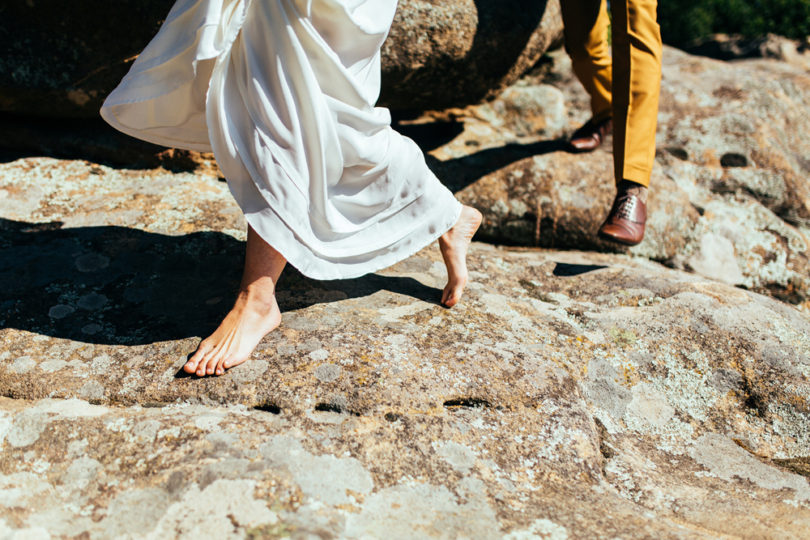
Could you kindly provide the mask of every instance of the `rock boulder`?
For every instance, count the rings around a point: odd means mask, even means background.
[[[546,51],[561,42],[562,28],[559,0],[407,0],[400,3],[390,37],[384,47],[383,85],[382,102],[396,109],[438,109],[474,103],[497,94],[534,66]]]
[[[385,46],[384,77],[384,104],[400,109],[433,108],[473,103],[513,82],[532,66],[551,45],[559,41],[561,26],[558,0],[442,0],[401,0],[391,37]],[[169,0],[128,0],[104,3],[77,0],[67,4],[54,0],[10,0],[0,10],[0,111],[47,117],[95,117],[104,98],[120,80],[137,55],[156,32],[173,2]]]

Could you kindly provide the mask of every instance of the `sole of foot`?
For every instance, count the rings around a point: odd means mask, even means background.
[[[482,221],[483,217],[479,211],[471,207],[464,206],[457,222],[450,230],[440,237],[439,242],[440,248],[448,273],[448,280],[443,292],[441,303],[448,308],[455,306],[461,299],[465,287],[468,281],[468,272],[466,262],[467,252],[470,244]]]

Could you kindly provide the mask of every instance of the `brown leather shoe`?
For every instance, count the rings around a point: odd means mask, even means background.
[[[575,131],[568,143],[570,150],[577,153],[582,152],[590,152],[598,148],[603,142],[605,138],[612,130],[612,119],[609,118],[598,123],[594,123],[592,118],[581,127]]]
[[[606,220],[599,230],[599,235],[604,239],[628,245],[637,245],[643,240],[647,215],[645,203],[635,195],[620,192],[616,197],[611,210]]]

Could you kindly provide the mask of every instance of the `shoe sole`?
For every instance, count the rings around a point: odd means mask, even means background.
[[[600,231],[598,234],[599,238],[608,241],[628,246],[632,246],[639,245],[643,240],[643,238],[637,242],[630,242],[623,239],[606,234]]]

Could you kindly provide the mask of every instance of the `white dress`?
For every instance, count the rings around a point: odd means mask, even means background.
[[[140,139],[167,146],[202,151],[213,151],[232,193],[253,229],[302,273],[315,279],[338,279],[358,276],[397,263],[437,239],[457,221],[462,207],[430,171],[418,146],[391,129],[389,111],[374,107],[380,91],[380,47],[386,37],[396,9],[396,0],[177,0],[162,27],[103,105],[101,114],[114,128]]]

